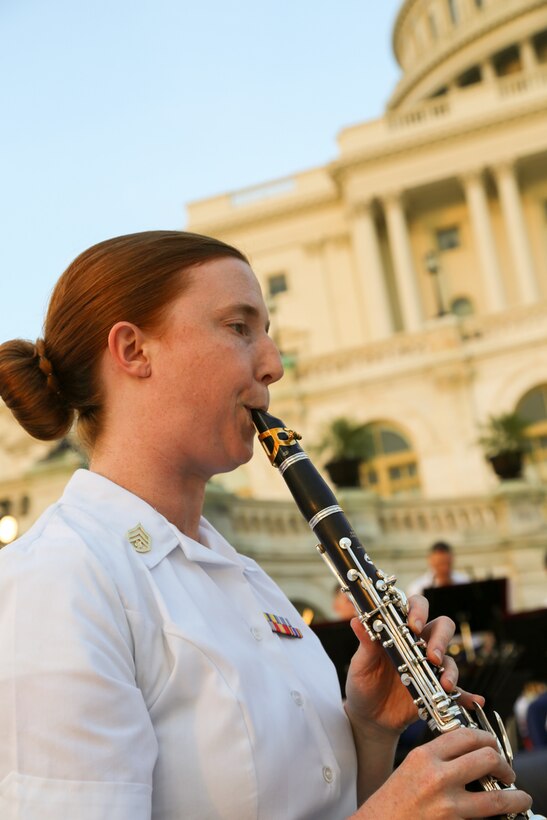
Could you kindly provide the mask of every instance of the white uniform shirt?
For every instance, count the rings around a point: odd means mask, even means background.
[[[437,586],[434,575],[430,570],[423,575],[408,584],[406,591],[407,596],[416,595],[421,595],[425,589]],[[453,571],[451,574],[451,580],[454,585],[469,583],[471,579],[466,573],[458,571]]]
[[[307,820],[342,820],[355,810],[356,759],[349,724],[342,709],[336,673],[318,641],[277,586],[251,559],[240,556],[204,519],[200,523],[200,544],[185,536],[145,502],[101,476],[80,469],[69,482],[62,498],[18,541],[0,551],[0,817],[4,820]],[[302,640],[273,634],[263,613],[285,616],[303,635]],[[139,554],[130,544],[126,532],[140,523],[151,538],[151,551]]]

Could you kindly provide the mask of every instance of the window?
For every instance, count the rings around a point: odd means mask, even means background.
[[[474,307],[470,299],[466,297],[457,297],[452,300],[450,304],[450,312],[457,316],[466,316],[474,314]]]
[[[522,69],[519,50],[516,46],[513,46],[495,55],[492,60],[497,76],[504,76],[519,72]]]
[[[474,0],[476,8],[481,9],[484,7],[484,0]]]
[[[547,384],[543,384],[527,392],[517,404],[516,412],[528,421],[529,425],[526,429],[526,435],[530,442],[530,451],[526,459],[533,464],[542,481],[547,481]]]
[[[376,422],[365,427],[371,432],[373,456],[364,462],[361,468],[361,482],[363,487],[376,491],[380,496],[387,497],[404,493],[415,493],[420,491],[420,482],[418,472],[417,457],[404,435],[393,426],[384,423]]]
[[[439,229],[436,232],[436,237],[437,247],[439,251],[447,251],[456,248],[460,246],[459,228],[456,226]]]
[[[431,98],[434,98],[444,96],[448,94],[448,88],[447,86],[443,86],[439,88],[431,95]]]
[[[438,38],[438,32],[436,20],[434,14],[430,12],[428,16],[429,27],[432,38],[435,40]]]
[[[459,21],[459,15],[458,0],[447,0],[451,19],[453,24],[456,25]]]
[[[273,297],[280,293],[287,291],[288,287],[285,273],[278,273],[270,275],[267,279],[267,283],[268,293],[270,297]]]
[[[479,66],[474,66],[469,69],[458,77],[457,82],[458,87],[466,87],[480,82],[482,77],[481,72]]]
[[[537,57],[538,62],[543,63],[547,62],[547,30],[544,30],[539,33],[533,38],[533,42]]]

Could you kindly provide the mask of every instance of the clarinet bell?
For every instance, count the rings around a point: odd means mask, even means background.
[[[499,750],[505,758],[509,764],[512,764],[513,758],[513,754],[511,745],[504,725],[498,713],[494,712],[497,724],[498,731],[495,731],[487,717],[483,708],[475,700],[474,704],[477,721],[480,728],[490,733],[496,738]]]

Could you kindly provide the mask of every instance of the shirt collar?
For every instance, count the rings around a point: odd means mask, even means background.
[[[129,544],[128,531],[140,524],[150,538],[150,551],[136,553],[147,567],[153,568],[175,548],[179,546],[188,560],[205,564],[230,565],[238,564],[244,569],[248,568],[247,563],[225,539],[202,516],[199,528],[201,543],[195,541],[182,533],[160,513],[144,500],[100,474],[84,469],[78,469],[71,478],[59,503],[84,509],[98,519],[98,523]]]

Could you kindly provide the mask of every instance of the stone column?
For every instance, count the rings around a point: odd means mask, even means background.
[[[537,70],[538,65],[536,53],[532,42],[529,38],[520,43],[520,55],[523,71],[530,72]]]
[[[445,3],[437,4],[437,7],[440,12],[440,20],[441,24],[440,29],[441,29],[440,33],[445,34],[453,30],[453,24],[450,12],[448,6],[448,2],[443,2]]]
[[[332,292],[330,272],[326,260],[326,241],[316,241],[305,244],[304,248],[312,273],[312,280],[314,284],[313,292],[310,296],[310,305],[313,305],[314,317],[314,328],[320,328],[320,333],[312,332],[314,338],[313,343],[314,351],[318,350],[323,353],[337,348],[341,344],[340,330],[338,326],[336,313],[333,309],[333,300],[336,294]]]
[[[493,64],[490,59],[486,59],[481,65],[481,73],[483,82],[487,82],[492,81],[496,79],[496,75],[495,70]]]
[[[391,194],[385,198],[384,203],[391,251],[394,264],[396,281],[404,327],[407,331],[415,331],[421,328],[422,322],[422,311],[406,221],[400,194]]]
[[[465,175],[462,180],[471,219],[473,233],[481,267],[481,271],[484,281],[487,309],[493,313],[506,307],[506,300],[499,266],[483,180],[480,172],[472,172]]]
[[[365,308],[371,339],[375,340],[388,337],[394,332],[391,308],[389,301],[384,268],[381,257],[379,242],[371,202],[362,202],[354,207],[351,220],[352,230],[352,238],[359,278],[362,284]]]
[[[477,12],[477,10],[473,0],[461,0],[460,4],[460,8],[462,16],[464,20],[472,19]]]
[[[530,304],[538,300],[539,294],[528,237],[527,238],[525,223],[518,186],[513,165],[509,162],[496,167],[494,170],[507,233],[512,254],[517,283],[521,298],[522,304]]]

